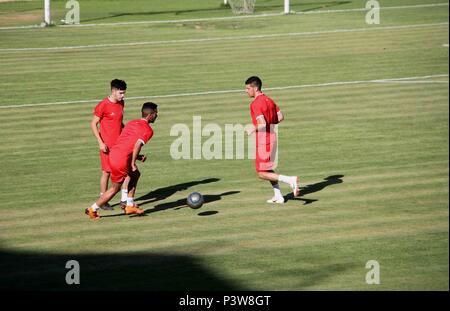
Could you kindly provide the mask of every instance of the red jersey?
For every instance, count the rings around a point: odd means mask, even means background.
[[[116,103],[111,102],[107,96],[105,99],[98,103],[94,110],[94,115],[100,118],[100,135],[103,141],[107,146],[110,149],[116,142],[121,133],[122,127],[123,118],[124,100]]]
[[[273,100],[268,97],[264,94],[261,94],[256,97],[250,105],[250,109],[252,122],[255,127],[257,126],[257,120],[261,118],[265,120],[267,126],[265,131],[258,131],[256,134],[256,150],[255,167],[258,172],[270,171],[276,168],[277,141],[275,129],[272,125],[278,124],[278,116],[277,114],[280,110]]]
[[[256,142],[258,147],[260,143],[265,145],[276,140],[276,135],[273,125],[278,124],[278,116],[277,114],[280,110],[273,100],[264,94],[260,94],[262,95],[257,96],[254,100],[250,105],[250,110],[251,114],[252,122],[255,127],[257,126],[257,119],[264,118],[266,125],[266,129],[265,134],[262,132],[258,132],[256,136]]]
[[[141,141],[144,145],[150,140],[153,135],[153,131],[147,121],[142,119],[137,120],[133,120],[128,122],[124,128],[116,143],[112,148],[110,154],[110,159],[113,158],[131,159],[134,147],[137,141]]]
[[[257,96],[250,105],[250,109],[253,126],[257,126],[257,119],[263,117],[265,121],[268,126],[272,124],[278,124],[278,118],[277,114],[280,110],[273,100],[264,94],[260,94],[262,95]]]

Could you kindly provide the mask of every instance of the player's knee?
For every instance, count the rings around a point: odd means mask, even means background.
[[[265,176],[265,172],[257,172],[257,176],[261,179],[266,179]]]

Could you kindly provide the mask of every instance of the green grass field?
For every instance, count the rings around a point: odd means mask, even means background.
[[[253,18],[213,19],[233,16],[220,0],[184,1],[81,1],[81,24],[97,24],[83,27],[19,28],[41,23],[43,1],[0,2],[0,63],[2,99],[0,103],[0,212],[0,289],[200,290],[449,290],[449,184],[448,1],[406,0],[381,1],[380,25],[365,24],[364,1],[292,1],[292,10],[309,14],[272,15]],[[249,124],[249,102],[243,83],[247,77],[256,74],[262,78],[267,94],[277,101],[287,118],[279,127],[279,172],[299,175],[303,194],[281,206],[264,203],[273,193],[269,184],[256,178],[253,160],[172,160],[169,149],[176,137],[169,136],[172,126],[182,122],[192,128],[192,116],[201,116],[203,124]],[[82,212],[98,197],[100,172],[97,142],[88,127],[95,104],[109,93],[109,80],[120,78],[128,82],[125,121],[138,118],[141,104],[150,99],[160,106],[153,139],[143,150],[150,160],[139,165],[142,175],[136,196],[147,213],[143,217],[123,216],[119,210],[101,213],[102,219],[93,222]],[[77,259],[81,266],[81,285],[67,286],[65,280],[67,260]],[[365,283],[367,261],[376,259],[380,264],[381,285],[369,285]],[[182,204],[185,197],[194,190],[203,193],[208,202],[197,211]],[[282,12],[282,1],[258,0],[256,14]],[[64,1],[52,1],[56,22],[64,16]],[[289,197],[289,188],[281,185],[283,192]]]

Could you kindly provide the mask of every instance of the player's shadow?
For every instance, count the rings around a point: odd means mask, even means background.
[[[165,187],[159,188],[151,191],[146,194],[135,199],[135,201],[139,202],[139,206],[143,206],[147,204],[156,202],[167,198],[173,195],[177,192],[186,190],[189,188],[197,185],[210,183],[219,181],[221,179],[215,178],[209,178],[207,179],[187,182]],[[112,205],[113,207],[119,205],[119,203]]]
[[[343,183],[342,179],[345,175],[333,175],[326,177],[323,181],[316,183],[307,185],[303,187],[300,187],[300,196],[296,198],[296,197],[293,196],[293,193],[291,193],[286,196],[285,197],[285,201],[292,200],[304,201],[304,205],[310,204],[319,200],[313,199],[307,199],[302,197],[306,195],[313,193],[318,192],[329,186],[336,184]]]
[[[176,201],[159,204],[154,206],[154,208],[145,210],[144,214],[148,214],[169,209],[173,209],[178,210],[182,208],[188,207],[186,200],[186,198],[184,198]],[[240,191],[230,191],[215,195],[203,195],[204,200],[204,204],[207,204],[213,202],[218,201],[222,199],[222,197],[235,194],[240,193]],[[213,215],[210,213],[208,214],[203,214],[200,216],[207,215]],[[213,213],[216,214],[218,213]]]

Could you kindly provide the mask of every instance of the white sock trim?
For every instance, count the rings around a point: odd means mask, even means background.
[[[272,185],[274,192],[275,197],[278,198],[283,197],[283,196],[279,187],[279,184],[274,184],[276,185]]]
[[[127,201],[127,206],[134,206],[134,198],[128,197],[127,196],[126,203]]]
[[[128,190],[122,189],[121,194],[121,201],[123,202],[127,201],[128,195]]]

